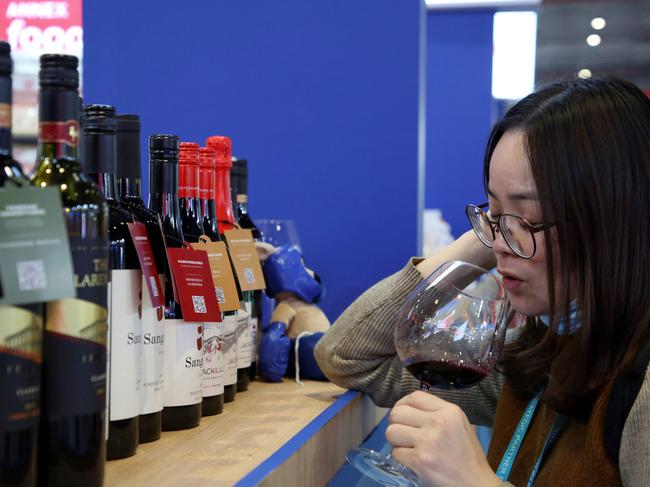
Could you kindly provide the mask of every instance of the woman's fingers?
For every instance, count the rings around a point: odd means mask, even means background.
[[[395,407],[402,405],[410,406],[421,411],[435,412],[446,408],[450,405],[448,402],[432,394],[421,391],[416,391],[404,397],[396,403]]]
[[[431,414],[429,413],[405,404],[397,404],[391,411],[389,417],[389,423],[394,424],[399,424],[414,427],[422,427],[431,421]]]
[[[395,448],[410,448],[414,447],[418,439],[419,433],[419,429],[399,424],[391,424],[387,427],[385,435],[388,442]]]

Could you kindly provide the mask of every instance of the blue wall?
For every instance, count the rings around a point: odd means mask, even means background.
[[[425,208],[441,208],[444,219],[450,223],[454,236],[458,236],[470,228],[464,213],[466,203],[481,204],[485,198],[482,180],[482,164],[484,148],[491,128],[493,103],[491,92],[493,10],[461,10],[446,12],[430,11],[427,16],[427,84],[426,107],[426,195]]]
[[[246,0],[198,2],[113,0],[84,2],[84,96],[87,103],[114,103],[121,113],[140,113],[143,124],[143,144],[151,133],[178,133],[182,139],[203,142],[207,135],[224,134],[232,136],[235,155],[250,159],[251,215],[258,218],[290,218],[296,220],[307,263],[322,275],[328,294],[322,306],[333,320],[351,301],[374,282],[400,268],[417,250],[417,141],[419,28],[422,11],[420,0],[287,0],[280,2]],[[147,149],[143,151],[143,174],[146,178]]]

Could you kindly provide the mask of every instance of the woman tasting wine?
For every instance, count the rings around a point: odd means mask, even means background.
[[[386,434],[396,460],[413,469],[427,486],[499,486],[509,482],[517,486],[647,486],[650,478],[650,373],[647,369],[650,335],[650,100],[635,86],[619,79],[570,81],[552,85],[519,101],[491,131],[483,167],[488,204],[466,207],[473,230],[427,260],[412,259],[403,270],[383,280],[358,298],[342,315],[318,345],[315,353],[324,373],[337,384],[368,393],[378,405],[394,406]],[[400,305],[411,290],[442,262],[455,259],[471,262],[487,268],[495,267],[503,277],[513,308],[527,317],[526,326],[511,333],[497,370],[471,389],[417,393],[418,381],[402,366],[393,346],[393,330]],[[469,423],[494,426],[487,459]]]

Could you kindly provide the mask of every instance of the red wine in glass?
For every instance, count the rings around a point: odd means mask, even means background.
[[[407,370],[424,385],[429,386],[426,388],[434,387],[446,389],[452,388],[459,389],[471,386],[478,382],[487,376],[490,371],[470,364],[463,364],[456,362],[434,361],[415,361],[407,366]]]
[[[407,370],[420,381],[422,390],[428,391],[433,388],[456,389],[472,386],[488,375],[493,368],[500,354],[505,337],[507,300],[505,290],[501,282],[493,273],[472,264],[452,260],[443,264],[424,280],[410,293],[401,307],[395,322],[394,339],[396,353]],[[411,469],[376,451],[361,448],[348,451],[347,460],[367,476],[383,485],[398,487],[418,487],[422,484],[417,476]]]

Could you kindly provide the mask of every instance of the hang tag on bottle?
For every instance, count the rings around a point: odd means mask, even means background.
[[[60,300],[76,296],[73,280],[73,270],[71,260],[71,253],[58,188],[27,188],[0,189],[0,304],[22,304]]]
[[[240,229],[238,230],[228,230],[223,233],[225,237],[228,245],[228,250],[233,263],[240,287],[242,291],[247,291],[262,290],[266,288],[263,273],[257,252],[250,229]]]
[[[224,242],[212,242],[208,240],[197,243],[192,243],[191,246],[197,250],[204,250],[207,254],[208,258],[217,301],[222,312],[238,310],[240,305],[239,297],[237,291],[235,279],[230,262],[227,248]]]
[[[164,295],[164,290],[159,280],[159,276],[155,261],[152,247],[149,238],[148,232],[145,224],[137,222],[127,224],[135,247],[151,301],[152,305],[156,307],[164,306],[165,302]]]
[[[175,282],[184,321],[189,322],[221,322],[221,312],[216,297],[207,253],[202,250],[195,250],[184,248],[168,248],[167,252],[174,282]]]

